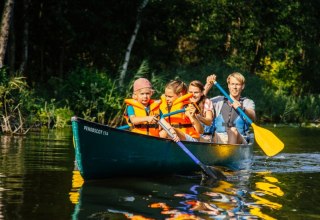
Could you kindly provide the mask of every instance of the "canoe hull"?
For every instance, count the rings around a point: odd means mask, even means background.
[[[100,179],[118,176],[141,176],[158,175],[178,173],[188,173],[201,170],[199,166],[192,161],[186,153],[174,142],[170,140],[134,133],[87,121],[73,116],[72,121],[72,126],[77,166],[81,174],[84,179]],[[220,145],[207,143],[193,142],[183,142],[188,149],[203,163],[207,165],[223,166],[232,169],[242,169],[247,168],[251,164],[253,152],[252,145]]]

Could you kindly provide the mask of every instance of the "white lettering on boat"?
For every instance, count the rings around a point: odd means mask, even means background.
[[[103,131],[103,130],[91,127],[85,126],[84,125],[84,130],[87,131],[98,134],[103,135],[108,135],[108,132],[107,131]]]

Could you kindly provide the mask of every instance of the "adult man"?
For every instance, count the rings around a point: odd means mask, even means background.
[[[245,97],[241,97],[241,93],[245,87],[245,78],[241,73],[235,72],[228,76],[227,81],[230,97],[235,101],[231,104],[228,99],[223,96],[218,96],[211,98],[214,107],[215,119],[212,125],[215,134],[214,138],[214,142],[218,143],[239,144],[246,143],[246,137],[248,133],[249,126],[245,119],[235,110],[239,107],[248,115],[251,120],[255,120],[255,105],[253,101]],[[212,86],[216,80],[216,75],[212,74],[207,77],[207,80],[204,93],[207,94],[209,90]]]

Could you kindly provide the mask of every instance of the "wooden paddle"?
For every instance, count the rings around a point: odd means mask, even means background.
[[[168,117],[172,115],[180,113],[185,112],[185,109],[181,109],[179,110],[178,110],[171,112],[168,113],[163,115],[162,117]],[[122,129],[122,130],[130,128],[130,126],[128,125],[125,125],[117,127],[118,129]]]
[[[181,149],[197,164],[198,164],[207,176],[210,177],[215,180],[221,179],[225,181],[226,177],[222,172],[215,168],[204,164],[190,151],[189,150],[181,141],[177,142],[176,142]],[[167,133],[172,139],[174,136],[167,127],[166,123],[161,120],[163,120],[165,119],[162,119],[158,121],[158,123]]]
[[[270,131],[266,129],[260,127],[253,123],[253,122],[245,113],[242,109],[238,107],[236,110],[241,114],[252,127],[254,132],[255,139],[257,143],[261,148],[267,156],[273,156],[279,153],[284,147],[284,143]],[[232,104],[234,102],[233,101],[229,95],[226,92],[220,85],[219,83],[215,81],[214,83],[215,85],[224,95]]]

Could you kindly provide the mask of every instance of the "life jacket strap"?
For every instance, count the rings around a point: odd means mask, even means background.
[[[172,127],[179,128],[189,128],[194,126],[191,124],[171,124]]]
[[[212,135],[214,133],[210,132],[206,132],[201,135]]]
[[[136,125],[133,127],[138,128],[157,128],[160,126],[157,124],[138,124],[140,125]]]

